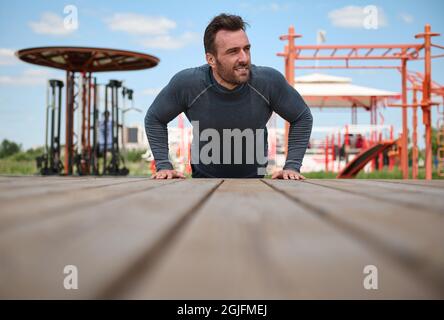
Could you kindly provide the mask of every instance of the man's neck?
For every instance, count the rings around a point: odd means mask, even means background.
[[[231,90],[235,89],[238,85],[239,84],[234,84],[227,82],[216,72],[215,72],[212,67],[211,70],[213,77],[217,82],[220,85],[225,88],[229,90]]]

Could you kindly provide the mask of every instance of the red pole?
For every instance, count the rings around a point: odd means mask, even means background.
[[[335,154],[334,136],[334,134],[332,134],[331,139],[331,157],[332,155],[331,171],[334,172],[334,168]]]
[[[417,137],[417,92],[416,87],[413,91],[413,125],[412,140],[413,144],[412,149],[412,179],[417,179],[418,170],[418,166],[417,162],[418,158]]]
[[[338,149],[341,150],[341,137],[340,130],[337,135]],[[339,155],[338,159],[337,170],[339,173],[340,169],[340,163],[341,159]]]
[[[152,160],[150,166],[151,171],[151,175],[154,175],[156,173],[156,169],[155,160]]]
[[[394,166],[394,160],[393,156],[390,156],[389,159],[389,170],[392,171]],[[393,133],[393,125],[391,125],[390,128],[390,139],[392,142],[394,138]]]
[[[346,160],[346,164],[348,161],[348,157],[349,141],[349,128],[347,124],[345,127],[346,131],[345,129],[345,142],[344,155]]]
[[[425,55],[425,72],[423,88],[423,102],[429,105],[423,107],[423,121],[425,125],[426,140],[425,142],[426,146],[425,155],[425,163],[426,179],[431,181],[432,177],[432,149],[431,126],[431,114],[430,110],[431,86],[431,47],[430,30],[430,26],[428,23],[425,27],[425,45],[424,49]]]
[[[424,38],[424,63],[425,61],[424,69],[425,67],[423,86],[422,106],[423,116],[423,122],[425,126],[425,146],[426,150],[425,155],[425,179],[430,180],[432,179],[432,146],[431,123],[431,54],[431,36],[439,36],[439,33],[432,33],[430,24],[426,24],[424,31],[424,33],[416,35],[415,38]]]
[[[328,134],[325,139],[325,172],[328,172],[329,170],[328,166],[329,162],[329,151]]]
[[[378,170],[380,170],[380,172],[383,168],[383,153],[382,151],[379,155],[378,164]],[[379,141],[381,144],[382,140],[382,132],[379,132]]]
[[[183,115],[181,112],[178,117],[178,127],[180,131],[180,135],[179,154],[179,160],[180,158],[183,162],[185,160],[184,133],[184,124]]]
[[[186,163],[185,171],[187,174],[191,174],[192,173],[191,162],[191,130],[189,130],[188,133],[188,147],[187,145],[188,156],[187,165]]]
[[[408,135],[407,112],[407,106],[406,108],[407,102],[407,59],[405,56],[406,51],[407,50],[403,49],[402,64],[401,68],[402,80],[402,105],[403,103],[402,112],[402,143],[401,166],[403,177],[403,179],[408,179],[409,175],[408,168]]]
[[[295,43],[294,39],[302,36],[295,33],[294,26],[290,26],[287,35],[280,36],[280,40],[287,40],[288,44],[285,48],[285,75],[288,82],[290,86],[294,87],[295,66],[294,67],[296,57],[295,52]],[[284,141],[285,151],[285,155],[287,155],[288,143],[289,123],[285,121]]]

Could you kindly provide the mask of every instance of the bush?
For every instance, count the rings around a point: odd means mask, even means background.
[[[4,139],[1,144],[0,147],[0,158],[5,158],[15,154],[21,151],[21,144],[18,144],[12,141],[10,141],[6,139]]]
[[[141,156],[146,152],[143,150],[128,150],[124,155],[125,160],[129,162],[137,162],[142,160]]]

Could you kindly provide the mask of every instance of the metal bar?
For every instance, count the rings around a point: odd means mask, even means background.
[[[374,44],[368,45],[298,45],[294,47],[295,49],[308,50],[314,50],[318,48],[322,50],[329,49],[333,50],[334,49],[390,49],[388,48],[395,49],[399,49],[418,48],[422,48],[422,44],[380,44],[382,45]]]
[[[299,55],[297,57],[298,60],[398,60],[401,58],[400,57],[396,55],[384,56],[364,56],[366,55],[352,56],[345,55],[337,56],[328,56],[320,55],[322,56],[302,55],[303,56]],[[413,59],[411,60],[415,60],[417,59]]]
[[[408,135],[407,112],[407,108],[402,108],[402,147],[401,160],[401,164],[403,179],[408,179],[409,174],[408,169]],[[404,56],[401,61],[401,65],[402,87],[402,104],[407,104],[407,60]],[[405,49],[404,52],[405,54]]]
[[[391,50],[392,52],[392,48],[388,48],[382,55],[383,57],[387,55]],[[411,48],[407,49],[408,50]]]
[[[396,69],[399,67],[395,66],[347,66],[349,67],[345,66],[295,66],[295,69]]]
[[[418,171],[418,162],[417,164],[418,158],[417,137],[417,106],[413,106],[413,119],[412,124],[413,128],[412,137],[412,144],[413,142],[412,149],[412,179],[417,179]],[[413,104],[415,105],[417,102],[417,91],[415,88],[413,91]]]

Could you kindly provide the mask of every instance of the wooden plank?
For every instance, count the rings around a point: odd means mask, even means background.
[[[80,184],[61,186],[38,187],[43,193],[39,192],[31,195],[27,192],[25,197],[19,192],[19,198],[4,199],[0,198],[0,205],[2,209],[0,216],[0,231],[9,230],[26,225],[42,221],[44,219],[58,218],[64,215],[73,213],[82,208],[90,207],[115,198],[123,198],[136,193],[143,192],[162,185],[174,182],[173,180],[156,181],[147,178],[143,179],[135,179],[122,178],[115,180],[103,179]]]
[[[412,269],[414,273],[444,289],[444,251],[442,247],[444,240],[444,221],[443,216],[428,212],[421,212],[415,209],[393,203],[379,201],[360,195],[354,194],[341,190],[319,186],[311,180],[301,183],[292,183],[288,181],[263,180],[295,201],[306,207],[316,211],[331,223],[339,226],[346,232],[364,239],[376,249],[394,257]]]
[[[26,182],[38,180],[43,181],[61,181],[70,179],[73,180],[91,180],[96,178],[98,177],[92,176],[49,176],[31,175],[28,175],[24,176],[0,176],[0,183],[16,182],[21,183],[26,183]]]
[[[62,218],[47,220],[18,229],[13,232],[0,234],[0,260],[2,264],[0,272],[0,298],[93,298],[100,297],[116,279],[125,278],[140,259],[145,259],[146,255],[159,246],[186,221],[197,207],[218,185],[221,181],[213,179],[201,179],[195,181],[189,180],[177,180],[160,188],[110,200],[91,207],[83,208]],[[74,265],[78,267],[79,285],[78,290],[65,290],[63,286],[63,270],[65,265]]]
[[[444,189],[431,188],[412,185],[387,183],[385,182],[361,180],[349,180],[339,179],[335,180],[320,179],[316,180],[311,180],[308,182],[348,192],[365,196],[380,201],[386,201],[395,203],[417,209],[423,211],[435,212],[439,214],[444,214]]]
[[[97,179],[85,178],[75,178],[71,177],[55,178],[30,177],[26,179],[13,179],[5,183],[0,184],[0,194],[13,190],[23,190],[23,191],[35,189],[36,185],[55,185],[74,184],[87,182],[96,180]]]
[[[426,180],[422,180],[410,179],[406,180],[400,179],[378,179],[374,181],[388,182],[387,183],[401,184],[414,185],[427,187],[434,188],[444,188],[444,179]]]
[[[115,298],[155,299],[246,299],[389,298],[415,298],[438,297],[440,293],[395,260],[339,230],[317,214],[297,204],[258,180],[245,180],[231,179],[223,183],[176,238],[173,244],[153,266],[153,261],[146,261],[145,275],[127,279],[127,290],[115,291]],[[370,291],[363,288],[363,268],[367,265],[376,265],[381,275],[379,290]],[[314,186],[294,182],[288,182],[301,188]],[[322,196],[317,201],[323,201]]]
[[[150,178],[125,178],[122,177],[118,178],[98,178],[87,180],[79,180],[67,178],[66,180],[58,181],[48,181],[50,182],[35,180],[24,186],[18,185],[11,186],[0,191],[0,201],[17,200],[21,198],[32,197],[47,196],[67,192],[71,190],[78,190],[86,188],[99,187],[124,183],[146,180]]]

